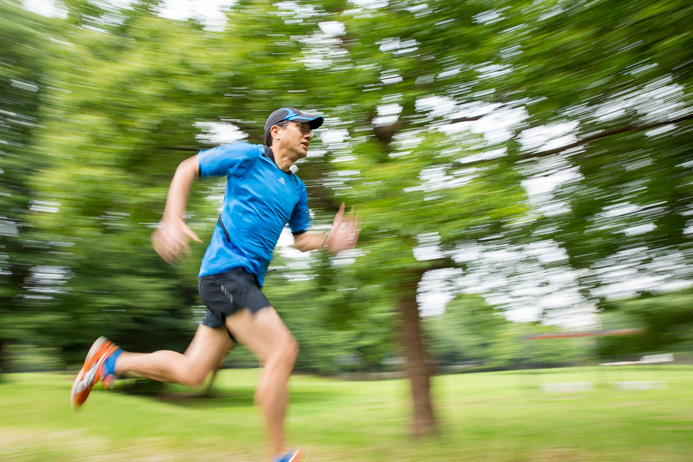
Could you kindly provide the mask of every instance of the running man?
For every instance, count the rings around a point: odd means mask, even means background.
[[[85,402],[93,386],[100,381],[111,387],[118,374],[133,373],[153,380],[183,384],[194,388],[202,385],[209,373],[217,369],[224,356],[237,341],[246,345],[264,366],[254,398],[264,415],[273,456],[277,462],[298,462],[301,458],[300,448],[287,451],[284,439],[284,418],[289,397],[287,384],[298,354],[298,344],[261,290],[267,269],[280,234],[287,222],[294,236],[294,247],[304,252],[325,248],[334,253],[355,247],[360,230],[359,223],[353,216],[345,217],[343,203],[334,219],[332,229],[326,233],[307,232],[311,225],[305,185],[290,169],[293,164],[306,156],[313,130],[323,125],[323,117],[307,115],[293,108],[282,108],[272,112],[265,125],[265,146],[242,143],[230,144],[204,151],[181,162],[172,180],[162,220],[152,237],[153,246],[159,255],[171,265],[188,252],[188,239],[202,242],[183,220],[189,191],[196,177],[227,176],[227,185],[220,216],[202,261],[199,276],[199,293],[207,308],[205,316],[186,352],[158,351],[149,354],[126,352],[102,336],[93,344],[71,389],[71,405],[76,409]]]

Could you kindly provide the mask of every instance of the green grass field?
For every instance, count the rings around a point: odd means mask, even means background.
[[[417,442],[408,436],[409,411],[408,382],[401,380],[358,382],[298,375],[291,378],[292,400],[288,420],[289,439],[305,448],[308,461],[515,461],[612,461],[693,462],[693,366],[667,366],[659,367],[580,368],[537,371],[483,373],[439,376],[434,379],[434,399],[442,427],[439,437]],[[117,391],[95,390],[80,412],[73,412],[69,405],[70,375],[41,373],[9,374],[0,383],[0,461],[267,461],[261,417],[252,402],[259,370],[223,370],[216,381],[212,397],[201,397],[171,385],[161,396],[138,396]],[[590,382],[595,387],[592,391],[552,393],[541,391],[544,384]],[[630,391],[616,390],[614,382],[654,382],[667,388]]]

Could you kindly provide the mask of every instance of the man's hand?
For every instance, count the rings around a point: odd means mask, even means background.
[[[169,218],[165,217],[160,221],[158,229],[152,235],[152,243],[155,250],[166,262],[172,265],[176,264],[183,256],[189,254],[188,238],[200,243],[203,243],[198,237],[188,226],[182,218]]]
[[[324,244],[330,252],[337,253],[343,250],[351,249],[355,247],[360,233],[360,217],[355,216],[353,207],[348,216],[344,216],[345,204],[342,203],[337,214],[335,216],[331,230]]]

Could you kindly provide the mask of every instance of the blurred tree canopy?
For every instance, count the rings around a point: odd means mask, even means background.
[[[23,297],[25,285],[31,280],[34,267],[43,260],[42,244],[26,238],[31,226],[26,219],[26,214],[30,211],[34,194],[30,185],[31,176],[41,165],[40,157],[27,155],[31,149],[38,124],[42,96],[46,90],[45,76],[48,65],[45,59],[48,55],[47,44],[53,30],[50,21],[22,10],[19,5],[3,1],[0,5],[0,41],[2,48],[0,55],[0,372],[4,369],[5,358],[4,347],[7,342],[19,340],[28,335],[31,319],[25,314],[31,303]]]
[[[524,333],[488,312],[489,295],[512,301],[519,289],[512,284],[486,285],[471,248],[504,254],[513,249],[548,249],[531,270],[574,281],[583,301],[603,307],[614,293],[669,289],[690,280],[692,230],[691,65],[693,5],[683,1],[488,1],[341,0],[277,2],[239,0],[228,11],[224,31],[210,30],[194,20],[172,21],[157,16],[158,1],[145,0],[118,7],[104,3],[66,0],[67,18],[43,18],[26,12],[15,2],[1,3],[0,99],[0,343],[20,340],[31,332],[40,344],[56,346],[67,363],[77,363],[96,334],[110,335],[130,349],[183,348],[192,333],[200,307],[194,280],[203,248],[194,247],[192,258],[176,268],[167,267],[150,248],[149,236],[160,217],[171,176],[179,161],[210,145],[204,139],[217,128],[232,129],[252,142],[260,142],[265,117],[276,107],[291,106],[324,114],[327,119],[299,173],[307,185],[317,227],[327,226],[341,200],[356,206],[364,219],[360,248],[337,256],[278,257],[266,289],[302,345],[299,367],[326,373],[354,364],[378,368],[399,354],[405,356],[414,399],[414,432],[422,435],[436,428],[429,382],[431,369],[419,312],[426,276],[445,269],[480,281],[449,307],[452,321],[427,329],[434,338],[433,354],[457,360],[487,357],[502,365],[519,356],[510,343]],[[197,185],[189,204],[188,222],[204,240],[212,233],[223,183],[208,181]],[[493,271],[536,285],[538,293],[553,295],[528,273],[526,261],[509,261]],[[494,337],[489,345],[464,344],[487,333]],[[457,330],[471,339],[454,340]]]

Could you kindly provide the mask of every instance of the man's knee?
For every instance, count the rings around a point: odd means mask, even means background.
[[[288,335],[278,344],[276,354],[283,363],[293,365],[297,358],[299,351],[299,347],[298,343],[293,336]]]
[[[290,336],[286,346],[287,350],[287,355],[290,359],[293,364],[296,360],[299,352],[299,345],[298,343],[293,336]]]
[[[202,387],[207,379],[208,373],[201,373],[196,371],[191,373],[187,377],[187,382],[185,385],[189,387],[194,389],[198,389]]]
[[[207,368],[202,368],[195,364],[188,364],[188,367],[183,371],[180,383],[184,385],[194,389],[198,389],[202,387],[205,383],[211,371]]]

